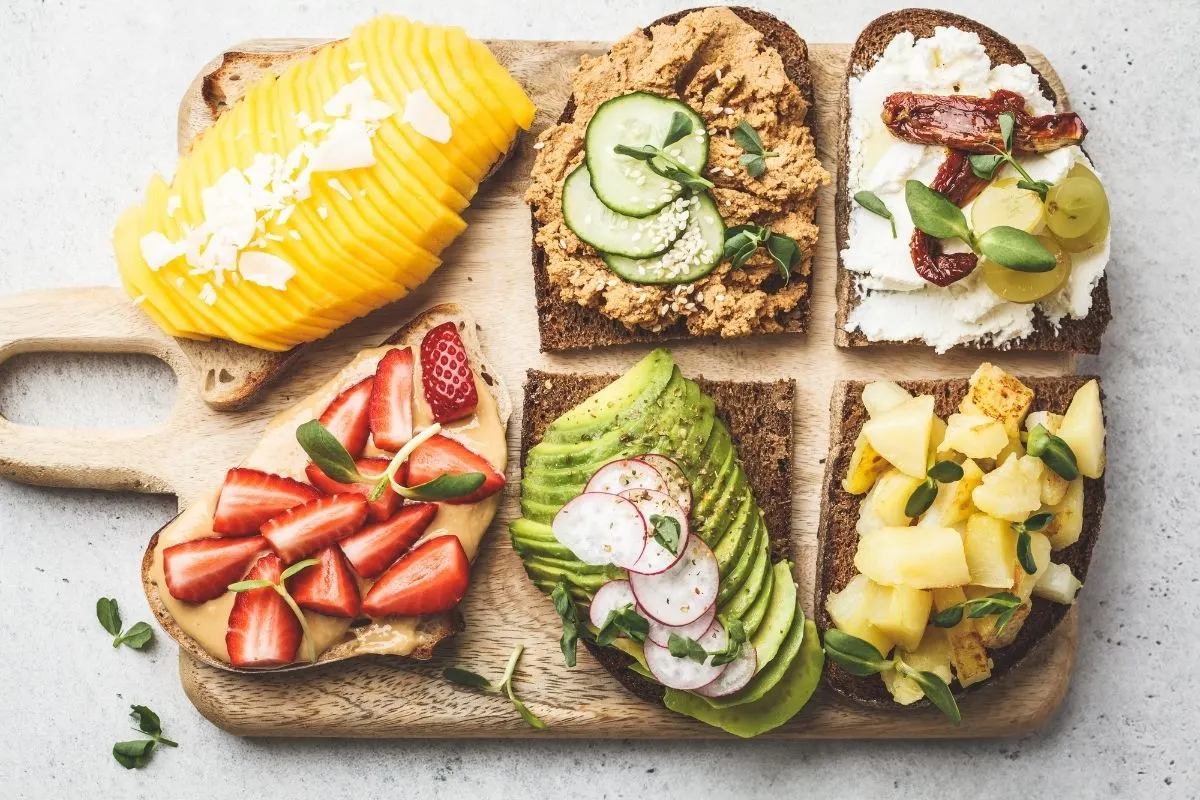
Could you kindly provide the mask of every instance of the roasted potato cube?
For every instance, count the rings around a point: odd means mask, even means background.
[[[938,493],[932,505],[921,518],[918,524],[923,526],[930,525],[941,527],[952,527],[968,519],[973,511],[972,492],[983,480],[984,474],[972,459],[967,459],[961,465],[964,473],[963,478],[952,483],[939,484]]]
[[[960,413],[949,416],[945,434],[938,448],[938,453],[954,451],[973,459],[986,458],[995,458],[1009,443],[1009,437],[1002,423],[990,417],[982,415]]]
[[[980,414],[1002,422],[1011,440],[1018,437],[1022,421],[1030,409],[1035,393],[1018,380],[992,364],[984,362],[971,377],[967,394],[960,403],[960,411],[965,414]]]
[[[868,621],[898,645],[908,651],[917,649],[929,620],[932,598],[929,592],[904,586],[880,586],[875,589],[873,601],[869,610]]]
[[[1049,506],[1045,510],[1053,512],[1054,516],[1043,530],[1049,539],[1051,545],[1054,550],[1061,550],[1075,543],[1082,535],[1084,507],[1084,492],[1083,477],[1069,482],[1063,497],[1059,503]]]
[[[970,517],[964,542],[964,549],[970,575],[969,584],[996,589],[1011,589],[1014,584],[1014,568],[1019,570],[1016,552],[1017,535],[1009,522],[978,513]]]
[[[919,527],[883,527],[861,538],[854,562],[857,569],[878,584],[890,586],[901,585],[916,589],[959,586],[970,582],[970,576],[964,552],[962,536],[953,528]]]
[[[1055,602],[1068,605],[1072,604],[1077,593],[1082,585],[1072,572],[1068,565],[1051,563],[1042,575],[1033,590],[1034,595]]]
[[[836,627],[843,632],[867,641],[879,650],[882,655],[887,656],[893,647],[893,643],[889,637],[869,622],[869,611],[874,601],[875,591],[879,588],[864,575],[857,575],[839,592],[830,592],[826,602],[826,608]]]
[[[857,532],[862,536],[882,527],[900,527],[908,525],[911,521],[905,514],[905,507],[909,498],[921,481],[890,468],[877,481],[860,504]]]
[[[1056,434],[1067,443],[1075,455],[1080,473],[1086,477],[1095,479],[1102,476],[1105,466],[1105,429],[1098,382],[1092,379],[1076,392]]]
[[[958,625],[945,631],[950,650],[951,660],[958,681],[964,688],[991,677],[992,663],[986,652],[975,624],[976,620],[965,617]],[[967,599],[961,587],[933,590],[934,608],[938,611],[944,610]]]
[[[874,485],[879,476],[890,469],[890,464],[872,448],[864,433],[860,432],[853,451],[847,473],[842,482],[843,489],[851,494],[859,495],[868,492]]]
[[[930,438],[934,415],[934,397],[922,396],[907,400],[871,419],[865,424],[863,429],[871,446],[892,465],[909,476],[921,479],[925,478]]]
[[[876,381],[865,385],[862,394],[862,401],[868,413],[869,417],[874,418],[903,402],[911,399],[912,395],[897,384],[890,381]]]
[[[1041,507],[1041,488],[1044,465],[1040,459],[1027,455],[1019,458],[1013,455],[991,472],[985,474],[980,485],[972,493],[973,503],[980,511],[995,517],[1014,522],[1022,522]]]

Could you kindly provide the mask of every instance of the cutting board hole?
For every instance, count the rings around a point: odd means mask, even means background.
[[[235,378],[227,369],[221,368],[219,371],[214,369],[209,369],[206,374],[204,384],[205,391],[212,391],[218,383],[225,384],[232,382]]]
[[[174,372],[162,360],[146,355],[126,354],[28,353],[13,357],[0,365],[0,414],[15,423],[60,428],[142,428],[166,418],[177,390]]]

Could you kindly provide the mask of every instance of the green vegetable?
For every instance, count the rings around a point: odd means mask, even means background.
[[[905,190],[906,202],[915,227],[925,233],[938,239],[960,239],[974,248],[974,238],[962,210],[942,194],[915,180],[907,180]]]
[[[340,483],[359,483],[367,480],[358,470],[353,458],[339,440],[318,420],[309,420],[298,427],[296,431],[296,439],[314,464],[329,478]]]
[[[1050,433],[1044,425],[1038,424],[1030,432],[1027,444],[1027,451],[1029,455],[1042,459],[1046,466],[1065,480],[1075,480],[1079,475],[1076,457],[1069,445],[1062,439]]]
[[[494,692],[504,693],[525,722],[537,730],[546,730],[549,726],[533,713],[516,694],[512,684],[516,668],[525,646],[518,644],[510,656],[499,684],[494,684],[486,678],[476,673],[455,667],[446,668],[443,672],[443,678],[458,685]]]
[[[890,659],[885,657],[870,643],[836,629],[829,629],[824,636],[825,654],[847,672],[858,677],[864,677],[876,674],[890,668],[896,670],[901,675],[914,681],[926,698],[956,725],[961,723],[961,715],[952,693],[944,680],[934,673],[913,669],[898,656]]]
[[[942,628],[950,628],[959,624],[965,615],[971,618],[978,618],[988,616],[997,616],[995,635],[999,636],[1023,603],[1016,595],[1008,592],[1001,592],[985,597],[971,599],[949,607],[933,615],[931,621],[934,626]]]
[[[668,650],[671,655],[677,658],[686,658],[702,664],[706,661],[709,655],[702,645],[694,639],[671,633],[668,639]]]
[[[890,222],[892,234],[893,238],[897,238],[897,232],[893,215],[882,200],[873,192],[865,190],[861,190],[852,197],[863,208],[877,215],[886,219]]]
[[[654,530],[653,537],[659,544],[673,554],[677,555],[682,532],[681,524],[676,518],[652,513],[649,520]]]
[[[637,612],[634,604],[631,603],[610,612],[597,632],[595,639],[596,643],[602,646],[609,646],[615,638],[623,634],[640,643],[644,643],[648,637],[649,625],[648,620]]]
[[[953,695],[945,681],[939,676],[932,672],[915,670],[898,658],[895,661],[895,668],[899,674],[912,680],[921,690],[925,697],[957,726],[961,723],[961,714]]]
[[[566,581],[559,581],[552,592],[551,596],[556,610],[563,623],[563,632],[559,642],[567,667],[574,667],[576,663],[577,642],[582,632],[586,630],[583,626],[579,612],[572,599]]]
[[[1010,164],[1022,176],[1017,184],[1018,188],[1037,192],[1044,203],[1051,184],[1045,181],[1035,181],[1012,155],[1013,134],[1015,129],[1015,116],[1011,113],[1007,112],[1000,115],[998,121],[1003,138],[1004,148],[993,154],[974,154],[969,157],[970,166],[975,175],[982,179],[991,180],[1002,162]]]
[[[115,743],[111,751],[116,761],[127,769],[141,768],[147,764],[156,746],[178,747],[178,743],[162,735],[161,722],[157,714],[144,705],[132,705],[130,715],[138,724],[137,730],[150,736],[150,739],[126,741]]]
[[[278,582],[262,579],[243,580],[229,585],[227,589],[234,593],[264,588],[271,588],[282,597],[299,621],[306,646],[307,655],[310,662],[316,662],[315,645],[308,626],[307,619],[298,605],[287,589],[286,583],[289,578],[310,567],[319,564],[319,559],[311,558],[293,564],[282,571]]]
[[[743,623],[738,618],[722,619],[722,624],[726,631],[727,641],[725,647],[717,651],[707,651],[697,640],[672,633],[668,639],[668,652],[678,658],[686,658],[702,664],[706,662],[714,666],[725,665],[738,658],[747,639]]]
[[[713,188],[714,184],[706,179],[686,164],[670,155],[662,148],[647,144],[635,147],[619,144],[613,148],[616,153],[646,162],[649,169],[662,177],[675,182],[693,191],[706,191]]]
[[[147,622],[137,622],[122,634],[121,629],[122,623],[117,602],[114,598],[103,598],[97,599],[96,608],[97,617],[104,630],[114,637],[112,646],[115,648],[123,645],[139,651],[154,638],[153,630]]]
[[[470,473],[444,474],[424,483],[414,487],[402,487],[398,493],[403,497],[410,500],[435,502],[451,500],[466,496],[477,490],[486,481],[486,477],[483,473],[471,472]]]
[[[766,158],[778,157],[778,153],[766,150],[758,134],[744,118],[732,132],[732,139],[747,152],[739,158],[739,162],[751,177],[757,178],[761,176],[766,168]]]
[[[802,253],[797,243],[788,236],[772,232],[764,226],[750,225],[739,225],[727,229],[725,243],[722,258],[729,260],[734,268],[741,268],[760,246],[764,246],[776,265],[785,281],[790,281],[792,269],[802,260]]]
[[[667,147],[693,132],[693,124],[691,118],[687,115],[680,111],[675,111],[672,115],[667,134],[664,142],[663,147]]]
[[[1057,261],[1053,253],[1046,249],[1036,238],[1022,230],[1009,226],[995,226],[977,237],[977,246],[979,251],[990,259],[1010,269],[1025,272],[1037,273],[1050,271],[1055,268]]]
[[[938,492],[937,483],[951,483],[962,479],[964,473],[962,467],[953,461],[946,460],[937,462],[928,469],[926,479],[916,487],[906,502],[905,509],[906,517],[915,518],[926,512],[934,501]]]
[[[486,678],[476,673],[463,669],[455,667],[449,667],[443,670],[443,677],[449,682],[464,686],[491,690],[495,689],[492,683]]]
[[[1055,515],[1051,512],[1041,512],[1030,516],[1024,523],[1012,523],[1013,529],[1018,533],[1017,546],[1017,553],[1018,561],[1024,572],[1031,575],[1037,573],[1037,564],[1032,552],[1031,539],[1029,532],[1041,531]]]

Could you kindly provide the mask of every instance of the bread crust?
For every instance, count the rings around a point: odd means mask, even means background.
[[[865,381],[842,381],[834,386],[830,407],[830,446],[823,483],[814,599],[815,620],[822,633],[834,625],[824,604],[829,592],[841,590],[857,572],[853,563],[859,540],[856,524],[862,496],[851,495],[842,488],[857,437],[868,417],[861,399]],[[987,652],[994,662],[992,678],[965,689],[956,689],[956,696],[994,683],[1022,662],[1058,625],[1072,607],[1034,597],[1030,614],[1011,645]],[[1069,565],[1076,577],[1085,583],[1091,557],[1098,538],[1105,499],[1104,479],[1084,479],[1083,533],[1074,545],[1054,552],[1054,561]],[[840,694],[858,702],[894,709],[909,708],[895,703],[879,677],[856,678],[829,661],[824,682]],[[1032,409],[1064,414],[1075,392],[1095,376],[1069,376],[1045,378],[1019,378],[1036,393]],[[968,379],[903,381],[897,382],[913,394],[931,394],[935,399],[935,413],[944,418],[958,410],[958,404],[968,391]]]
[[[912,8],[883,14],[865,27],[853,46],[841,92],[839,121],[838,168],[835,197],[836,235],[838,262],[836,289],[835,344],[841,347],[862,347],[896,342],[872,342],[860,331],[845,331],[851,310],[858,304],[854,274],[845,268],[841,255],[849,241],[848,227],[852,204],[848,189],[849,139],[849,82],[852,77],[871,67],[897,34],[908,30],[920,39],[932,36],[937,26],[949,26],[977,34],[993,64],[1025,64],[1028,60],[1021,49],[999,33],[967,17],[939,10]],[[1091,311],[1082,319],[1064,318],[1056,330],[1040,311],[1035,311],[1034,331],[1028,336],[1011,342],[1004,349],[1095,354],[1100,351],[1102,336],[1111,318],[1111,304],[1105,275],[1093,290]],[[1043,92],[1052,102],[1061,107],[1059,99],[1043,75],[1031,66]],[[963,349],[996,350],[991,344],[959,345]],[[920,340],[908,340],[905,344],[927,345]]]

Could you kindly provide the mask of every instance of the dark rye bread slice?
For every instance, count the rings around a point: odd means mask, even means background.
[[[703,391],[714,400],[718,416],[729,429],[755,499],[764,513],[769,535],[773,560],[790,557],[791,486],[795,381],[753,382],[712,381],[700,377],[695,379]],[[529,369],[525,389],[521,436],[522,472],[526,454],[538,442],[553,421],[616,379],[617,375],[583,375],[550,373]],[[653,702],[662,702],[664,687],[628,669],[633,659],[617,649],[597,647],[585,642],[596,660],[624,686],[640,698]]]
[[[858,347],[885,343],[869,341],[861,331],[847,332],[845,327],[852,310],[858,303],[854,274],[844,267],[840,253],[848,244],[848,227],[852,204],[848,185],[849,143],[848,139],[849,109],[848,87],[850,78],[872,66],[897,34],[910,30],[918,39],[932,36],[938,26],[954,27],[978,35],[993,65],[1027,63],[1022,49],[997,32],[969,18],[939,10],[912,8],[884,14],[873,21],[862,31],[854,45],[849,60],[841,97],[838,154],[839,163],[835,205],[838,260],[836,295],[837,302],[835,342],[840,347]],[[1092,306],[1087,316],[1079,320],[1064,318],[1056,331],[1041,311],[1036,312],[1033,334],[1011,343],[1005,349],[1096,354],[1100,351],[1102,335],[1111,318],[1111,309],[1106,277],[1102,277],[1092,292]],[[1034,68],[1044,94],[1057,105],[1060,101],[1044,76]],[[971,345],[976,349],[995,349],[986,345]],[[912,339],[909,343],[924,344]]]
[[[540,348],[543,352],[600,347],[631,343],[656,343],[693,337],[681,321],[657,333],[640,329],[633,331],[597,310],[562,300],[551,286],[547,271],[545,250],[532,240],[531,244],[540,339]],[[809,107],[809,114],[814,113],[812,76],[807,43],[789,25],[770,14],[752,8],[733,6],[729,10],[764,35],[765,42],[780,54],[786,75],[799,88]],[[786,333],[804,333],[808,327],[813,278],[811,268],[806,276],[796,275],[793,280],[803,280],[808,287],[806,297],[791,311],[778,317]],[[687,9],[662,17],[644,28],[643,32],[649,36],[654,26],[675,24],[686,15],[711,6],[702,6]],[[570,122],[574,116],[576,107],[573,95],[567,101],[557,123]],[[531,224],[534,237],[540,227],[531,208]]]
[[[831,443],[823,484],[814,603],[817,624],[822,632],[833,626],[824,601],[831,591],[840,591],[857,572],[853,563],[859,539],[856,525],[861,496],[850,495],[840,484],[848,469],[855,442],[868,415],[861,401],[864,381],[843,381],[835,385],[831,399],[830,420]],[[1030,614],[1011,645],[987,652],[994,662],[993,677],[967,688],[966,692],[991,684],[1020,663],[1063,620],[1070,607],[1035,597]],[[1053,561],[1068,564],[1077,578],[1085,583],[1092,553],[1099,535],[1105,496],[1104,479],[1084,479],[1084,527],[1078,542],[1053,554]],[[831,688],[856,701],[904,709],[894,702],[879,677],[856,678],[829,661],[824,678]],[[1036,393],[1031,411],[1044,410],[1064,414],[1075,392],[1095,376],[1070,376],[1046,378],[1019,378]],[[929,394],[935,397],[935,413],[944,419],[955,411],[968,390],[968,379],[904,381],[898,383],[914,395]]]

